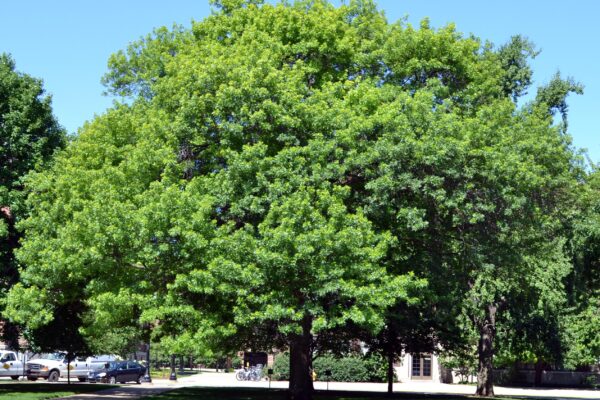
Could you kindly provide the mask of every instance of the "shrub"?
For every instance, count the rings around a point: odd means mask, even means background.
[[[477,356],[474,354],[473,349],[462,349],[452,352],[447,352],[440,360],[443,367],[455,371],[459,374],[460,383],[468,383],[469,377],[477,374],[478,362]],[[502,378],[505,383],[505,379],[512,379],[512,375],[510,374]]]
[[[600,387],[600,382],[597,375],[590,375],[586,377],[585,378],[583,383],[585,387],[596,388]]]
[[[289,380],[290,371],[289,358],[289,353],[285,352],[286,353],[281,353],[275,356],[274,360],[273,369],[273,373],[272,380]]]
[[[325,370],[329,369],[331,373],[330,381],[347,382],[386,382],[386,363],[379,355],[357,356],[348,356],[339,358],[332,355],[324,355],[317,358],[313,363],[317,376],[317,380],[326,381]]]
[[[330,381],[345,382],[385,382],[387,369],[385,360],[381,357],[377,355],[336,357],[330,354],[326,354],[318,357],[313,363],[313,367],[317,375],[317,381],[326,381],[325,371],[329,369],[331,372]],[[273,380],[289,380],[289,353],[281,353],[275,357]]]
[[[231,364],[234,369],[242,368],[243,366],[243,359],[236,355],[232,357],[232,359]]]

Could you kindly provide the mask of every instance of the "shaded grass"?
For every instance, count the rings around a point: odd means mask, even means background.
[[[240,388],[211,388],[189,387],[175,390],[160,394],[155,396],[143,397],[146,400],[175,400],[194,399],[196,398],[206,400],[287,400],[287,389]],[[314,400],[387,400],[391,399],[406,400],[465,400],[484,399],[479,397],[467,395],[406,393],[394,393],[391,397],[384,393],[362,392],[334,391],[322,391],[316,390]],[[519,400],[524,398],[516,397],[495,397],[494,400]]]
[[[53,384],[43,383],[16,382],[12,383],[0,383],[0,400],[10,399],[21,400],[37,400],[57,398],[82,393],[87,393],[94,392],[112,387],[108,385],[88,384],[77,384],[73,383],[69,385],[66,383],[51,383]]]

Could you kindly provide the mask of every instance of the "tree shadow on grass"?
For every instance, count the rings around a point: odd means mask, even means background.
[[[73,383],[69,385],[66,383],[55,383],[51,384],[45,383],[21,382],[15,382],[13,383],[0,383],[0,399],[40,399],[65,396],[73,394],[96,392],[105,389],[110,388],[113,386],[105,385],[79,384]]]
[[[206,400],[287,400],[287,389],[241,388],[211,388],[187,387],[164,393],[160,395],[149,397],[144,397],[145,400],[173,400],[194,399],[196,398]],[[395,393],[390,396],[386,393],[335,391],[328,391],[316,390],[314,400],[381,400],[388,399],[411,400],[469,400],[478,399],[478,397],[467,395],[421,394],[422,393]],[[496,396],[495,400],[509,399],[506,397],[500,398]],[[514,397],[509,400],[523,399],[520,397]]]

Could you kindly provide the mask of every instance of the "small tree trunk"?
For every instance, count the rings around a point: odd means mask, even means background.
[[[387,391],[389,395],[393,393],[394,371],[394,354],[390,351],[387,356],[388,356],[388,364],[387,375],[388,387]]]
[[[534,386],[538,387],[542,384],[543,364],[542,359],[538,357],[538,359],[535,365],[535,367]]]
[[[175,354],[173,354],[171,355],[170,366],[170,375],[169,380],[177,380],[176,370],[175,366],[176,362],[175,360],[176,358]]]
[[[496,305],[488,305],[486,312],[486,316],[478,325],[480,336],[478,346],[478,351],[479,361],[477,379],[477,386],[476,395],[490,397],[494,397],[493,382],[493,343],[495,336],[495,327]]]
[[[311,345],[312,337],[311,332],[312,324],[312,320],[310,316],[304,316],[302,323],[302,333],[298,335],[293,335],[290,339],[290,367],[289,400],[312,400],[313,392],[314,388],[312,378],[310,373],[311,357]]]

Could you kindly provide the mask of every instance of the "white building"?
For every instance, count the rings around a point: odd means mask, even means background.
[[[442,376],[442,370],[437,355],[426,353],[417,354],[405,353],[400,362],[395,365],[395,369],[399,382],[418,381],[427,381],[439,383],[443,381]]]

